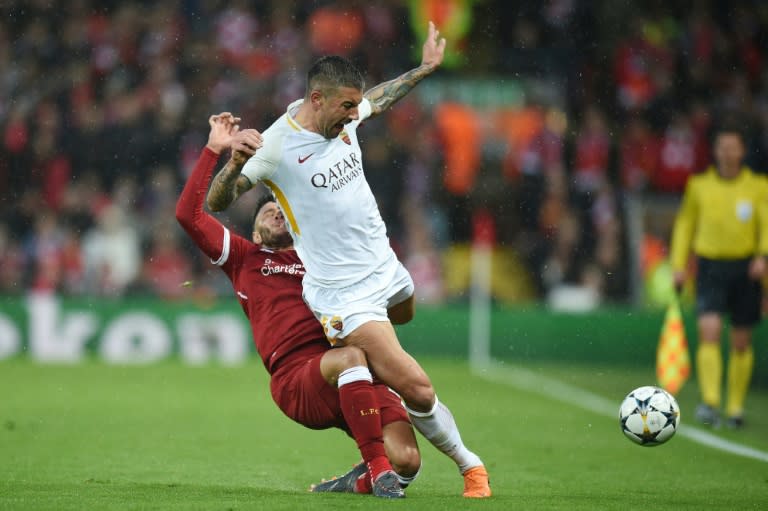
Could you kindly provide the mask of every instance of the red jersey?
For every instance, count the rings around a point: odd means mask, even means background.
[[[607,170],[609,166],[610,148],[610,139],[607,133],[586,131],[577,137],[576,144],[575,166],[574,171],[576,183],[580,191],[592,191],[597,189],[603,181],[607,180]]]
[[[633,124],[622,139],[620,149],[620,168],[621,182],[625,189],[632,191],[638,191],[647,186],[656,172],[659,161],[660,147],[660,139],[643,125]]]
[[[673,127],[668,129],[661,141],[659,156],[660,160],[656,172],[652,177],[653,184],[655,189],[664,192],[681,193],[684,189],[689,177],[696,171],[701,160],[702,148],[696,139],[694,132],[689,129],[677,129]]]
[[[213,170],[218,160],[218,155],[206,147],[197,162],[177,203],[176,218],[193,240],[208,257],[226,273],[232,283],[235,294],[250,322],[256,348],[270,374],[291,355],[325,351],[330,349],[321,326],[302,299],[302,278],[304,274],[303,264],[293,249],[274,251],[266,249],[231,232],[214,218],[203,210],[203,204]]]

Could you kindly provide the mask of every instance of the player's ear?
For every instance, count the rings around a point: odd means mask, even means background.
[[[261,245],[263,240],[260,234],[257,230],[254,230],[252,234],[252,239],[255,244],[257,244]]]
[[[322,104],[324,96],[321,90],[317,89],[313,89],[310,93],[310,102],[315,109],[319,108]]]

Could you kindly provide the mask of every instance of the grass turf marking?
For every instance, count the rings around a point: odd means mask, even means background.
[[[473,374],[486,380],[509,385],[519,389],[534,393],[602,415],[618,418],[618,404],[591,392],[561,381],[515,365],[505,364],[492,360],[487,366],[472,368]],[[692,425],[682,423],[676,434],[702,445],[732,454],[768,463],[768,452],[753,448],[746,445],[724,439],[712,433]]]

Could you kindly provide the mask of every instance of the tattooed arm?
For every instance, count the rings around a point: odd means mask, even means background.
[[[227,163],[217,174],[211,184],[206,200],[209,209],[214,212],[223,211],[241,195],[250,189],[252,185],[249,179],[239,173],[246,162],[239,163],[231,158]]]
[[[405,73],[397,78],[380,84],[365,92],[364,97],[370,101],[372,109],[371,116],[379,114],[386,110],[410,91],[417,83],[430,74],[439,66],[443,59],[446,42],[444,38],[439,38],[439,32],[430,20],[427,39],[424,43],[422,61],[420,66]]]
[[[248,159],[262,146],[262,137],[257,130],[244,130],[235,135],[232,144],[232,157],[218,173],[213,180],[206,199],[208,207],[211,211],[223,211],[241,195],[249,190],[252,186],[251,181],[240,172]]]
[[[370,101],[371,105],[371,116],[377,115],[385,111],[397,101],[406,95],[415,85],[433,71],[422,65],[405,73],[397,78],[380,84],[372,88],[364,93],[364,97]]]

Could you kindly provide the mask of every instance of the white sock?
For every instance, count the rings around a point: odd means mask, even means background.
[[[439,450],[455,461],[462,475],[472,467],[482,465],[482,462],[478,456],[465,447],[452,414],[443,404],[439,402],[436,395],[434,407],[428,412],[417,412],[405,407],[411,419],[413,426]]]
[[[338,389],[344,385],[358,381],[363,381],[372,382],[372,376],[368,367],[366,366],[354,366],[341,372],[338,377],[337,385]]]
[[[407,477],[401,475],[396,472],[396,476],[402,487],[404,489],[410,485],[418,476],[420,473],[421,466],[420,466],[416,473],[413,476]]]

